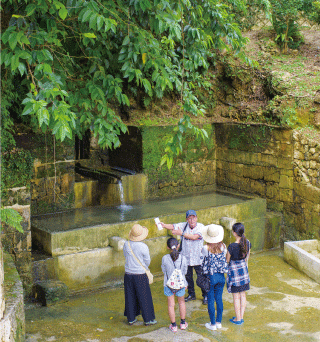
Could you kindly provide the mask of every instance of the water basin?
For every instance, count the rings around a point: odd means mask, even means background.
[[[320,283],[320,241],[313,239],[315,240],[307,240],[299,241],[285,242],[284,247],[284,259],[290,264],[304,273],[317,282]]]
[[[99,206],[77,209],[51,214],[36,216],[32,216],[32,226],[50,233],[68,231],[74,229],[106,224],[112,224],[120,222],[126,222],[161,216],[165,216],[180,213],[184,213],[190,208],[196,210],[214,207],[243,203],[251,199],[247,197],[232,195],[219,192],[209,193],[185,196],[177,198],[162,200],[156,200],[137,203],[131,206],[119,206],[113,207],[103,206]]]

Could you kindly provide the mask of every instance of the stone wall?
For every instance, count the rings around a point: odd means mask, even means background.
[[[203,127],[207,131],[209,138],[203,141],[201,137],[196,137],[188,132],[182,142],[183,150],[181,154],[177,157],[172,168],[169,171],[166,165],[161,166],[161,160],[165,152],[166,141],[173,133],[174,127],[145,127],[141,128],[142,139],[143,173],[148,176],[148,198],[168,197],[180,195],[214,190],[216,186],[215,176],[216,172],[215,147],[215,131],[212,125],[207,125]]]
[[[66,141],[63,143],[56,142],[51,135],[38,134],[37,139],[33,139],[30,148],[34,157],[34,170],[33,177],[31,181],[31,205],[32,215],[42,214],[62,210],[60,209],[74,208],[74,191],[75,173],[74,168],[75,164],[74,147],[74,141]]]
[[[4,287],[3,285],[5,300],[5,309],[3,312],[3,317],[0,317],[0,342],[23,342],[25,339],[25,317],[24,310],[23,291],[22,284],[19,278],[19,275],[12,260],[10,255],[4,252]],[[0,274],[1,272],[1,267],[0,268]]]
[[[31,233],[30,214],[31,216],[30,207],[30,191],[25,187],[7,189],[7,199],[5,208],[11,208],[17,211],[21,215],[22,219],[21,225],[23,232],[20,232],[2,222],[3,234],[2,243],[4,250],[8,251],[12,256],[24,285],[27,293],[29,292],[32,283],[31,260]]]
[[[4,314],[5,307],[4,288],[4,271],[3,256],[3,252],[1,240],[2,238],[1,231],[0,233],[0,320],[3,318]]]
[[[284,220],[282,240],[293,240],[320,236],[319,227],[320,214],[319,161],[319,146],[310,139],[302,138],[300,133],[285,129],[262,126],[216,124],[217,186],[228,189],[233,189],[242,193],[251,194],[266,198],[268,209],[283,213]]]
[[[294,149],[294,158],[293,162],[294,178],[294,204],[292,208],[289,212],[290,217],[287,218],[298,233],[298,237],[319,238],[320,236],[320,142],[316,142],[314,138],[303,133],[303,131],[293,133]]]

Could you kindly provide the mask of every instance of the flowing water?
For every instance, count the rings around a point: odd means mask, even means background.
[[[120,200],[121,205],[116,208],[120,211],[120,221],[124,221],[125,217],[125,213],[128,211],[132,210],[134,208],[130,205],[126,205],[124,198],[124,193],[123,186],[121,180],[119,180],[118,184],[119,188]]]

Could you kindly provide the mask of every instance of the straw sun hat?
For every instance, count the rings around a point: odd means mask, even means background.
[[[217,243],[222,241],[224,236],[224,230],[222,226],[221,225],[211,224],[206,226],[205,226],[202,231],[202,235],[204,240],[208,243]]]
[[[129,240],[134,241],[141,241],[145,239],[146,238],[148,234],[148,230],[147,228],[142,226],[138,224],[134,224],[130,232],[129,233]]]

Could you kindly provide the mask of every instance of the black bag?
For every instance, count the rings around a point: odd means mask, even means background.
[[[208,275],[204,274],[202,272],[198,274],[197,277],[196,283],[201,289],[202,290],[207,293],[210,289],[210,279]]]
[[[201,290],[207,293],[210,289],[210,279],[208,274],[204,274],[203,271],[204,267],[202,267],[208,263],[208,258],[209,257],[205,256],[201,266],[201,271],[197,276],[196,284],[201,288]]]
[[[181,235],[180,245],[178,251],[181,252],[182,250],[182,244],[183,238]],[[187,223],[184,228],[183,230],[183,234],[184,233],[188,225],[188,223]]]

